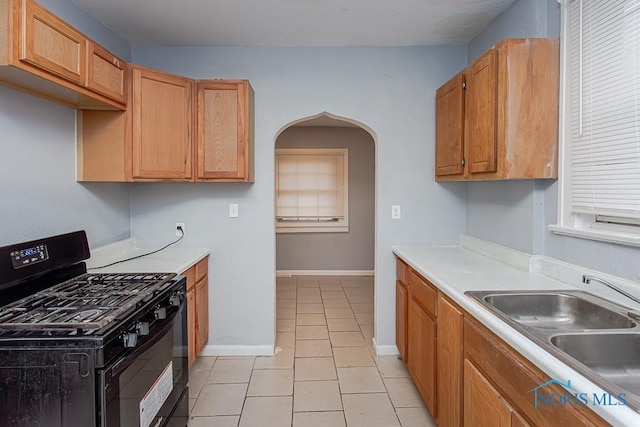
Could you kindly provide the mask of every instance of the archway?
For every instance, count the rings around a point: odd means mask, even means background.
[[[374,132],[365,125],[354,120],[325,112],[313,116],[301,118],[281,127],[275,138],[276,160],[275,193],[276,219],[276,333],[282,334],[315,333],[321,338],[323,327],[327,329],[327,345],[335,336],[357,338],[360,333],[365,345],[372,345],[374,333],[375,270],[376,194],[376,144]],[[347,229],[327,231],[305,226],[312,222],[330,221],[337,223],[340,218],[290,217],[279,216],[280,180],[288,179],[285,174],[279,175],[278,167],[284,156],[277,153],[285,151],[287,156],[302,151],[304,156],[317,150],[343,149],[348,153],[346,210],[348,218]],[[302,231],[282,230],[289,227],[280,227],[285,220],[305,223]]]

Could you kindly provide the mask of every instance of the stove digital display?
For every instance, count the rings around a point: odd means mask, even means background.
[[[37,246],[36,246],[11,252],[10,255],[14,269],[16,269],[37,263],[47,260],[49,257],[46,244],[42,244]]]

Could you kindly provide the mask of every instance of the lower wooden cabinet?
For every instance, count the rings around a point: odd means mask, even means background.
[[[188,333],[188,344],[189,368],[191,366],[206,344],[208,340],[208,326],[209,322],[208,309],[208,261],[209,257],[207,256],[184,273],[187,279],[187,301]]]
[[[208,312],[208,279],[206,277],[197,283],[195,289],[196,311],[196,346],[198,354],[202,351],[208,340],[208,332],[209,328],[208,321],[209,317]]]
[[[397,279],[396,284],[396,343],[402,359],[406,364],[408,362],[406,349],[407,335],[407,325],[408,295],[406,285]]]
[[[498,394],[517,414],[510,417],[512,425],[559,426],[608,426],[608,424],[586,406],[558,405],[542,405],[535,407],[531,390],[549,382],[551,378],[468,314],[464,321],[464,347],[465,369],[464,379],[465,425],[498,425],[500,424],[479,424],[472,418],[477,415],[473,409],[471,424],[466,423],[468,416],[467,411],[472,411],[468,406],[468,383],[477,382],[477,376],[468,376],[467,363],[472,363]],[[544,387],[550,393],[564,394],[566,390],[555,384],[549,384]]]
[[[562,426],[605,426],[609,425],[587,406],[552,405],[535,408],[530,390],[550,381],[548,376],[450,299],[428,280],[398,259],[398,271],[396,285],[396,324],[398,347],[403,356],[410,375],[431,414],[439,427]],[[558,385],[550,384],[548,391],[562,395],[565,391]],[[406,312],[406,342],[402,340],[404,316]],[[406,278],[409,286],[405,289],[401,278]],[[402,303],[408,293],[406,306]]]
[[[407,353],[408,361],[407,368],[418,390],[431,414],[435,416],[435,408],[436,354],[436,326],[435,322],[426,311],[414,298],[410,297],[408,303],[407,326]]]
[[[464,360],[464,426],[487,427],[508,427],[512,426],[511,417],[513,410],[509,404],[504,400],[500,394],[470,361]]]
[[[439,427],[457,427],[461,426],[462,404],[463,325],[463,311],[440,293],[438,300],[437,333],[436,347],[437,373],[436,389],[437,403],[437,421]]]
[[[191,287],[191,288],[187,290],[187,314],[188,322],[187,320],[188,328],[188,362],[190,368],[197,356],[196,341],[196,335],[194,332],[196,329],[196,320],[195,287]]]

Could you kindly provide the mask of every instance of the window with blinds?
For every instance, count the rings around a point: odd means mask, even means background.
[[[313,149],[293,148],[291,149],[276,149],[275,181],[276,215],[276,232],[348,232],[348,149]]]
[[[612,222],[634,224],[640,217],[640,0],[568,0],[563,11],[568,14],[565,23],[566,50],[565,61],[566,107],[569,111],[566,134],[565,153],[569,170],[566,177],[571,180],[569,187],[572,213],[594,215]]]
[[[561,140],[559,182],[558,224],[550,225],[549,229],[558,234],[636,246],[640,246],[640,0],[562,0],[562,47]]]

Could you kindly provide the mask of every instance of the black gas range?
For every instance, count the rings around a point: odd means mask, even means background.
[[[0,426],[49,426],[72,427],[100,426],[111,427],[186,426],[188,417],[188,352],[185,279],[172,273],[103,274],[87,273],[84,261],[89,257],[86,233],[80,231],[0,248]]]

